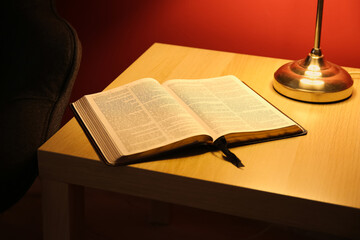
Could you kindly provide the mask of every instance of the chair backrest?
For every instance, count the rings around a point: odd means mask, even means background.
[[[36,153],[38,147],[52,135],[60,126],[63,114],[67,106],[72,88],[79,68],[81,55],[81,45],[74,29],[63,19],[57,15],[54,4],[52,0],[4,0],[0,15],[1,25],[1,78],[2,92],[0,96],[0,146],[1,150],[0,163],[0,212],[4,211],[20,199],[32,184],[38,173]]]

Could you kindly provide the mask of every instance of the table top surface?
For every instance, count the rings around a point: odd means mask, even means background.
[[[354,94],[346,101],[330,104],[312,104],[291,100],[276,93],[272,86],[274,72],[287,60],[192,48],[156,43],[150,48],[112,83],[106,88],[109,89],[145,77],[151,77],[161,81],[178,78],[206,78],[227,75],[235,75],[282,111],[308,130],[308,134],[304,136],[233,148],[231,149],[245,164],[244,168],[239,169],[222,159],[220,152],[207,152],[186,156],[173,156],[169,159],[146,162],[118,168],[135,169],[166,174],[183,178],[194,179],[259,191],[322,202],[360,209],[360,100],[358,79],[354,79]],[[100,171],[106,168],[116,169],[102,163],[76,120],[74,118],[39,149],[39,160],[40,176],[55,177],[63,173],[52,173],[58,169],[64,172],[81,164],[83,172]],[[360,69],[345,68],[351,72],[360,72]],[[40,153],[47,153],[46,158]]]

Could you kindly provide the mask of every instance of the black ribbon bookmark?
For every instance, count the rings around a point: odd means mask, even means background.
[[[225,137],[221,136],[223,137],[218,138],[214,143],[214,145],[224,153],[224,159],[230,162],[235,165],[235,166],[239,168],[244,166],[240,159],[233,153],[229,150],[227,146],[227,142],[225,138]]]

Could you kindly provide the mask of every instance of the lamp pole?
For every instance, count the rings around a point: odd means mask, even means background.
[[[314,50],[315,51],[314,54],[319,53],[320,53],[321,56],[320,45],[321,33],[322,23],[323,9],[323,5],[324,1],[322,0],[318,0],[317,11],[316,22],[315,33]]]

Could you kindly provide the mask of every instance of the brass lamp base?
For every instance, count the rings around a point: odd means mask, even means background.
[[[353,88],[353,81],[349,73],[339,66],[324,60],[323,56],[321,53],[320,49],[313,49],[307,58],[286,64],[279,68],[274,75],[275,79],[273,83],[275,90],[281,94],[293,99],[309,102],[313,102],[322,103],[339,101],[347,98],[351,96]]]

